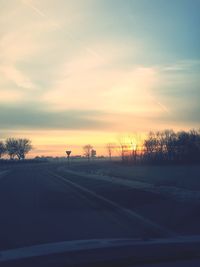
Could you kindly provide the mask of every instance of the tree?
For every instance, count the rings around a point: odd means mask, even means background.
[[[140,154],[141,152],[141,148],[140,146],[142,142],[142,136],[140,134],[136,133],[129,135],[128,140],[128,141],[130,144],[130,148],[131,154],[132,152],[131,159],[135,162],[136,162],[139,150],[140,148]]]
[[[5,146],[6,146],[6,150],[8,154],[10,157],[10,159],[14,159],[14,158],[16,155],[19,160],[21,159],[24,159],[26,155],[32,148],[31,141],[28,139],[23,139],[7,138]]]
[[[6,149],[6,148],[3,142],[1,140],[0,143],[0,159],[4,153],[5,155]]]
[[[144,142],[145,148],[148,154],[149,153],[155,153],[157,149],[157,143],[158,143],[156,138],[156,134],[155,133],[151,131],[151,133],[150,131],[148,137]]]
[[[31,141],[28,139],[17,139],[17,149],[16,154],[19,160],[21,159],[25,159],[26,154],[32,149]]]
[[[112,158],[112,153],[115,148],[115,145],[113,143],[110,143],[106,144],[106,147],[110,161]]]
[[[157,161],[176,162],[200,162],[200,131],[192,130],[188,132],[183,131],[176,133],[172,130],[165,130],[160,132],[150,132],[148,138],[144,141],[145,151],[144,155],[146,159],[153,162]]]
[[[127,156],[127,151],[129,151],[130,145],[131,144],[127,143],[127,138],[124,137],[126,136],[120,136],[119,135],[118,140],[119,145],[116,147],[120,150],[119,151],[121,158],[122,162],[126,160],[128,160],[126,159],[130,156],[128,154]]]
[[[166,157],[167,160],[170,161],[174,160],[176,157],[177,140],[177,135],[174,131],[170,129],[171,130],[165,130],[162,132],[163,134],[164,145]]]
[[[17,140],[13,138],[8,138],[5,143],[6,150],[10,158],[10,159],[14,159],[15,155],[16,157],[17,149]]]
[[[86,158],[87,156],[89,162],[90,159],[91,153],[92,148],[93,149],[92,145],[88,144],[84,146],[83,147],[83,151]]]

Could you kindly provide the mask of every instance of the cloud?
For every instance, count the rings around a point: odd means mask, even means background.
[[[19,102],[23,100],[24,94],[18,91],[12,89],[10,90],[0,90],[0,101],[1,105],[3,102],[4,104],[7,103],[14,103]],[[1,114],[1,110],[0,112]]]
[[[34,89],[35,86],[28,77],[26,77],[23,73],[18,70],[14,66],[10,65],[4,65],[0,67],[0,71],[2,79],[4,79],[8,82],[12,82],[15,85],[20,88],[27,89]]]
[[[33,6],[32,1],[26,0],[21,0],[22,3],[26,5],[39,15],[43,17],[45,17],[46,16],[43,11],[38,8],[34,5]]]
[[[200,108],[199,106],[194,104],[194,106],[177,108],[170,113],[172,114],[166,115],[168,114],[164,114],[161,116],[154,116],[154,118],[153,120],[155,124],[160,125],[165,125],[165,128],[169,128],[168,124],[172,128],[180,128],[184,129],[185,127],[194,128],[199,128],[200,126],[200,121],[199,116],[200,112]]]
[[[34,107],[15,107],[14,105],[10,106],[3,106],[2,104],[0,115],[0,124],[2,129],[36,129],[34,130],[41,129],[76,129],[76,130],[80,129],[84,130],[85,129],[99,129],[103,128],[108,127],[107,123],[102,120],[103,115],[105,115],[101,112],[91,110],[85,111],[87,110],[69,110],[62,112],[55,112],[33,108]]]
[[[156,68],[136,65],[127,65],[119,64],[122,59],[122,55],[126,57],[130,48],[127,44],[124,46],[116,48],[112,43],[101,42],[101,48],[97,45],[90,45],[90,50],[96,53],[86,53],[85,51],[72,58],[71,60],[67,60],[60,70],[60,73],[52,87],[44,93],[42,100],[51,105],[53,109],[59,109],[77,108],[87,109],[89,107],[93,109],[103,110],[107,110],[111,112],[141,110],[146,110],[146,102],[154,104],[152,100],[149,101],[149,96],[155,84],[157,84],[159,80],[158,74]],[[137,52],[132,47],[132,54]],[[115,49],[111,51],[112,45]]]
[[[198,59],[194,59],[196,60],[182,60],[175,62],[175,63],[163,66],[160,70],[164,72],[175,72],[173,73],[180,72],[187,72],[193,70],[193,71],[199,69],[200,67],[200,60]]]
[[[42,77],[43,72],[39,73],[39,69],[43,69],[44,62],[48,60],[49,56],[52,52],[53,46],[55,47],[53,40],[56,33],[61,28],[59,17],[55,18],[49,16],[43,17],[44,13],[37,8],[34,3],[35,1],[24,0],[22,1],[16,1],[19,5],[9,5],[9,2],[5,2],[3,9],[0,12],[2,16],[1,20],[3,28],[0,45],[0,59],[1,57],[0,68],[1,82],[7,83],[7,87],[13,86],[12,87],[19,90],[34,89],[38,90],[42,86],[38,83],[41,79],[45,80],[48,75]],[[38,73],[34,74],[33,67],[36,63],[37,67]],[[52,64],[51,69],[56,67]],[[12,15],[12,21],[10,17],[8,14]],[[30,92],[30,98],[33,96]],[[35,15],[39,16],[36,19]],[[3,89],[6,89],[5,84]],[[49,62],[47,64],[49,69]]]

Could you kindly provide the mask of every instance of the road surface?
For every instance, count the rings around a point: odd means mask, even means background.
[[[61,171],[56,164],[22,164],[6,168],[8,172],[3,172],[0,176],[0,250],[16,248],[47,243],[75,240],[82,240],[104,238],[134,238],[165,237],[172,236],[174,233],[168,229],[142,216],[135,208],[147,202],[159,201],[160,196],[152,193],[125,187],[104,181],[98,180],[87,179],[80,176]]]

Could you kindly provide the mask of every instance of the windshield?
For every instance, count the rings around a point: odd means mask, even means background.
[[[0,53],[0,225],[0,252],[33,247],[42,251],[50,251],[53,244],[66,247],[87,247],[87,241],[90,249],[94,246],[110,246],[114,239],[119,244],[127,244],[133,241],[149,242],[151,240],[175,240],[180,237],[197,238],[200,233],[200,218],[199,214],[200,202],[200,105],[199,77],[200,63],[199,35],[200,11],[200,2],[196,0],[173,0],[165,1],[129,0],[125,1],[115,0],[78,0],[74,1],[62,0],[0,0],[0,22],[1,26]],[[109,243],[97,243],[105,240]]]

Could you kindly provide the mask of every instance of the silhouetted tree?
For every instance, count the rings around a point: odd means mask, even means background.
[[[15,155],[16,157],[17,149],[17,140],[13,138],[8,138],[6,141],[5,145],[6,147],[7,154],[9,155],[10,159],[14,159]]]
[[[153,161],[184,162],[200,162],[200,131],[192,130],[188,132],[183,131],[176,133],[172,130],[165,130],[160,132],[150,132],[147,139],[144,141],[144,145],[145,149],[144,158],[149,161]]]
[[[88,162],[90,160],[91,154],[91,150],[93,149],[92,145],[88,144],[84,146],[83,147],[84,156],[88,158]]]
[[[122,162],[127,161],[130,159],[130,153],[131,149],[130,151],[131,144],[128,139],[128,138],[124,136],[120,136],[119,138],[118,136],[118,141],[119,145],[117,147],[119,151],[121,158]]]
[[[148,160],[150,160],[150,161],[155,159],[155,157],[157,150],[158,141],[157,141],[155,133],[151,131],[151,133],[150,131],[148,137],[144,142],[145,155]]]
[[[31,142],[29,139],[22,139],[8,138],[5,144],[6,150],[10,158],[10,159],[14,159],[14,158],[16,155],[18,159],[24,159],[27,153],[32,149]]]
[[[114,148],[115,150],[115,145],[113,143],[110,143],[106,144],[106,147],[110,161],[112,159],[112,155]]]
[[[194,130],[189,131],[191,132],[183,132],[185,131],[179,132],[176,134],[178,135],[177,142],[177,155],[179,159],[179,160],[187,162],[196,161],[200,160],[200,133]]]
[[[120,146],[121,156],[121,160],[124,161],[125,161],[126,157],[125,152],[126,154],[127,145],[121,142],[120,141],[120,145],[119,148]]]
[[[16,154],[19,160],[21,159],[25,159],[26,154],[32,149],[31,141],[28,139],[17,139],[17,150]]]
[[[176,159],[176,155],[177,139],[177,134],[172,130],[165,130],[161,133],[163,133],[163,142],[165,149],[163,152],[166,156],[165,158],[169,161],[175,160]]]
[[[131,159],[135,162],[136,162],[138,154],[139,149],[139,145],[141,145],[142,139],[140,134],[136,133],[133,134],[128,137],[129,144],[130,143]]]
[[[3,155],[6,153],[6,149],[5,145],[1,140],[0,143],[0,159],[2,156]]]

